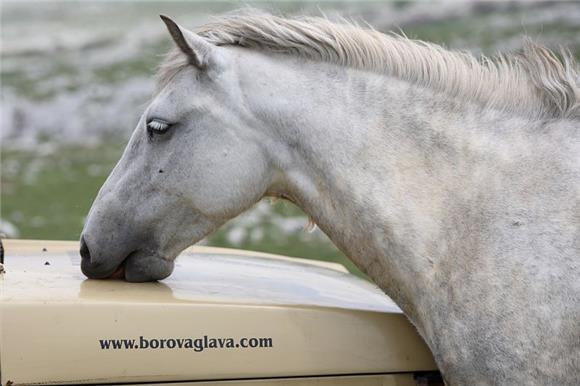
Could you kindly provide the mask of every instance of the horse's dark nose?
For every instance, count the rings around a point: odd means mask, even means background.
[[[85,241],[84,236],[81,236],[80,245],[80,254],[82,258],[82,259],[86,260],[90,262],[91,258],[90,253],[90,251]]]
[[[91,245],[90,248],[84,233],[81,237],[80,242],[81,270],[88,278],[99,279],[109,277],[118,265],[113,266],[114,262],[109,262],[100,255],[98,249],[94,251],[95,245]],[[94,250],[91,252],[91,247]]]
[[[91,235],[83,233],[81,236],[80,241],[81,269],[85,276],[92,279],[102,279],[113,278],[120,279],[124,278],[124,260],[131,254],[124,250],[118,251],[106,249],[99,248],[99,244],[92,241]]]

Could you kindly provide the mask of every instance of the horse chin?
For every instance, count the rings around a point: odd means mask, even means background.
[[[119,280],[123,280],[125,277],[125,272],[124,263],[122,263],[113,273],[108,279]]]
[[[147,254],[141,251],[136,251],[127,257],[127,258],[119,267],[115,273],[118,273],[120,279],[124,279],[129,282],[145,282],[161,280],[167,277],[173,272],[174,266],[174,261],[166,259],[163,256]]]

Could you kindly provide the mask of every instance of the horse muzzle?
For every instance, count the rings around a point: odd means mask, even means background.
[[[140,249],[126,248],[126,251],[121,248],[103,248],[97,249],[96,245],[92,245],[89,239],[83,234],[80,241],[81,268],[84,275],[91,279],[123,279],[130,282],[141,282],[161,280],[167,277],[172,273],[174,266],[174,262],[160,256],[152,249],[148,248]]]

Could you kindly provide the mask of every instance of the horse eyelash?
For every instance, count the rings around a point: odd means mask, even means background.
[[[169,127],[169,124],[156,121],[153,120],[153,121],[148,122],[147,125],[150,128],[154,130],[161,130],[165,129]]]

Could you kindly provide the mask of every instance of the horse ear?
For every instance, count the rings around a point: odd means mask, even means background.
[[[179,48],[189,59],[190,63],[200,69],[206,68],[208,64],[210,55],[212,48],[211,44],[207,42],[202,38],[196,34],[180,26],[170,18],[164,15],[160,15],[174,41]]]

